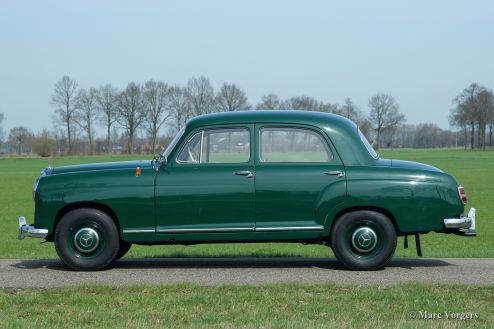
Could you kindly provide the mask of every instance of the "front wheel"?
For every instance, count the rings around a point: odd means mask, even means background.
[[[349,269],[356,270],[376,270],[385,266],[391,259],[396,249],[397,239],[395,228],[389,218],[379,212],[367,210],[349,212],[338,219],[333,228],[331,235],[331,242],[332,248],[338,260]]]
[[[97,209],[85,208],[69,211],[62,219],[55,229],[55,248],[60,258],[66,265],[75,270],[88,271],[100,270],[106,267],[114,260],[120,249],[119,234],[116,226],[112,219],[105,213]]]

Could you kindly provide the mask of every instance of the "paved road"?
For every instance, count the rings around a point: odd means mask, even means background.
[[[336,260],[315,258],[185,258],[135,259],[129,258],[118,261],[110,270],[95,272],[79,272],[71,271],[58,260],[0,260],[0,287],[9,288],[42,287],[41,288],[74,286],[85,284],[102,284],[114,286],[125,286],[143,284],[172,284],[185,282],[203,285],[241,284],[259,285],[285,282],[308,283],[335,283],[357,285],[390,285],[406,282],[454,283],[474,285],[486,285],[494,284],[494,259],[395,259],[383,270],[372,272],[346,271]]]

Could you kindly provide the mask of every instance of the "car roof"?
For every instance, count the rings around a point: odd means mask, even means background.
[[[202,126],[224,124],[247,123],[299,123],[331,128],[338,126],[345,129],[355,129],[356,125],[351,120],[335,114],[322,112],[294,110],[253,110],[249,111],[221,112],[202,115],[192,118],[186,124],[191,128]]]

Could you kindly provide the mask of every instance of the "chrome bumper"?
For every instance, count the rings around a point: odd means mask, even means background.
[[[48,229],[38,228],[34,227],[34,225],[27,225],[25,216],[21,216],[18,218],[19,224],[19,230],[18,239],[21,240],[26,237],[41,238],[45,238],[48,234]]]
[[[446,229],[467,229],[467,231],[460,231],[461,235],[473,236],[477,235],[476,228],[476,208],[471,208],[468,213],[468,217],[462,216],[458,218],[450,218],[444,219],[444,225]]]

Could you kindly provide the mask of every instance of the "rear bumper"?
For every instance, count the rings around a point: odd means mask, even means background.
[[[458,233],[462,235],[471,236],[477,236],[476,227],[476,208],[471,208],[468,213],[468,216],[461,216],[458,218],[448,218],[443,220],[446,229],[468,229],[465,231],[459,231]]]
[[[48,229],[40,228],[38,228],[33,225],[27,225],[25,216],[21,216],[18,218],[19,226],[19,230],[18,239],[21,240],[25,238],[26,237],[41,238],[45,238],[48,234]]]

